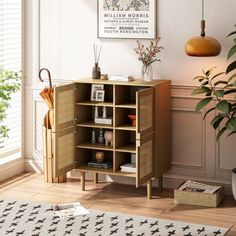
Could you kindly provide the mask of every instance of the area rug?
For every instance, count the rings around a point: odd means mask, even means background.
[[[3,236],[7,235],[10,236],[62,236],[105,236],[149,236],[153,235],[158,236],[221,236],[225,235],[228,229],[206,225],[192,224],[184,222],[165,220],[156,218],[142,217],[115,213],[90,210],[90,214],[88,215],[73,217],[62,219],[55,215],[52,209],[52,206],[44,204],[38,204],[30,202],[2,200],[0,202],[0,235]]]

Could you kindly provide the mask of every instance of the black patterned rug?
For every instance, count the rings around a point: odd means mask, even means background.
[[[52,206],[44,204],[38,204],[30,202],[2,200],[0,202],[0,236],[23,236],[21,235],[30,236],[118,236],[152,236],[150,235],[159,236],[224,236],[229,229],[206,225],[192,224],[184,222],[166,220],[155,218],[143,217],[107,212],[91,210],[89,215],[73,217],[65,219],[61,219],[55,215],[52,209]]]

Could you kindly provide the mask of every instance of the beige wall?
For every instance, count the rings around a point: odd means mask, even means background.
[[[219,71],[224,69],[226,64],[226,55],[231,45],[230,40],[225,37],[233,28],[235,17],[236,0],[206,0],[207,33],[219,39],[222,45],[222,52],[219,57],[211,58],[195,58],[187,57],[184,53],[184,43],[189,37],[199,34],[200,14],[200,0],[159,0],[157,12],[158,16],[157,24],[158,34],[162,37],[161,44],[165,47],[165,51],[160,55],[162,62],[155,64],[154,69],[155,78],[172,79],[172,123],[173,127],[172,158],[172,170],[166,175],[165,182],[168,186],[176,185],[184,179],[206,180],[226,184],[230,184],[230,169],[236,166],[234,150],[231,145],[236,142],[234,137],[227,140],[223,139],[219,143],[215,143],[215,132],[209,125],[209,120],[202,121],[202,113],[194,113],[194,107],[198,99],[190,96],[193,83],[192,78],[200,72],[202,68],[217,66]],[[33,0],[25,0],[27,21],[25,45],[26,43],[26,83],[25,92],[26,96],[25,103],[25,115],[26,129],[25,142],[26,146],[25,151],[26,162],[32,164],[36,170],[42,165],[41,121],[46,109],[38,94],[43,85],[36,80],[39,67],[48,67],[51,71],[55,83],[62,83],[90,75],[93,64],[93,43],[103,43],[103,48],[101,59],[102,73],[115,74],[130,74],[139,78],[141,66],[133,50],[136,45],[135,40],[97,39],[97,15],[97,0],[43,0],[39,1]],[[120,179],[116,181],[130,181],[127,179]]]

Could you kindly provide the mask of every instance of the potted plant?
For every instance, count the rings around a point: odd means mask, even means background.
[[[228,136],[236,134],[236,95],[236,59],[232,60],[233,56],[235,59],[236,51],[236,37],[233,40],[234,45],[232,47],[229,51],[228,56],[228,60],[231,60],[231,62],[228,66],[225,72],[215,74],[214,71],[215,67],[206,71],[203,71],[203,75],[198,76],[194,78],[194,79],[199,81],[200,85],[192,92],[192,95],[202,94],[206,96],[196,105],[196,112],[202,109],[208,105],[212,105],[207,109],[204,118],[212,111],[217,111],[216,115],[211,122],[211,124],[214,128],[218,130],[217,135],[217,140],[226,132]],[[236,167],[232,171],[232,189],[235,200],[236,200]],[[236,31],[234,31],[226,37],[236,36]],[[215,103],[211,103],[212,100],[216,101]],[[230,94],[232,96],[226,96]]]
[[[9,70],[7,70],[2,67],[0,67],[0,143],[2,143],[4,138],[8,137],[9,128],[3,123],[5,120],[7,116],[7,110],[10,106],[11,96],[14,92],[15,93],[20,90],[20,86],[21,74],[20,72],[16,72]]]

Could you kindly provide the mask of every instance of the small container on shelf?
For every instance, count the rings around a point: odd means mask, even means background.
[[[104,152],[100,151],[98,152],[96,152],[95,157],[96,161],[99,163],[103,162],[104,160]]]
[[[105,131],[104,137],[105,139],[105,145],[107,146],[111,145],[109,146],[113,146],[113,131]]]
[[[136,115],[132,115],[130,114],[129,113],[128,118],[131,120],[132,126],[136,126]]]

